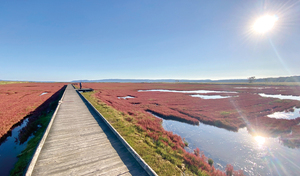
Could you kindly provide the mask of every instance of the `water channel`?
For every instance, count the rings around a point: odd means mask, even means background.
[[[237,132],[228,131],[224,129],[200,123],[199,127],[171,120],[163,120],[162,126],[165,130],[170,131],[184,138],[188,143],[187,151],[191,152],[198,147],[208,158],[212,158],[214,161],[214,166],[223,171],[228,163],[232,164],[236,170],[242,169],[246,175],[300,175],[300,149],[292,149],[282,145],[279,139],[275,138],[258,136],[253,136],[249,134],[246,127],[241,129]]]
[[[166,92],[181,93],[198,93],[202,94],[213,93],[237,93],[239,92],[227,91],[222,91],[206,90],[189,90],[185,91],[175,90],[157,89],[153,89],[149,90],[138,90],[138,92],[150,92],[148,91],[153,92],[151,91],[156,92]]]
[[[17,140],[20,130],[26,126],[28,122],[28,119],[25,119],[20,125],[14,128],[11,132],[11,136],[8,136],[4,142],[0,145],[0,175],[3,176],[9,175],[10,171],[14,166],[18,159],[17,156],[26,148],[27,144],[27,143],[33,136],[33,135],[27,139],[27,141],[21,144]]]
[[[199,127],[172,120],[165,120],[160,117],[155,116],[163,120],[162,126],[167,131],[171,131],[185,139],[190,145],[185,149],[192,153],[194,149],[199,148],[208,158],[212,158],[214,161],[214,166],[221,170],[225,170],[226,164],[232,164],[235,170],[243,170],[245,175],[300,175],[300,148],[290,148],[282,144],[282,143],[278,137],[276,138],[264,136],[253,136],[248,132],[247,127],[239,129],[237,133],[213,126],[200,123]],[[293,119],[300,116],[299,109],[294,108],[294,112],[277,112],[277,114],[270,114],[270,118],[279,118],[284,116],[288,119]],[[272,95],[260,94],[261,96],[284,99],[300,100],[300,97],[292,96]],[[212,93],[212,92],[195,91],[151,90],[145,90],[148,91],[173,92],[180,93]],[[219,98],[227,98],[220,95],[216,97],[211,97],[212,99]],[[224,91],[212,91],[215,93],[224,93]],[[194,96],[204,99],[208,97]]]

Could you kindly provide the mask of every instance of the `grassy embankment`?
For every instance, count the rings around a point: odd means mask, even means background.
[[[18,154],[18,160],[13,169],[11,170],[10,175],[14,175],[12,176],[18,175],[22,175],[34,154],[36,148],[39,143],[39,142],[43,136],[44,132],[46,129],[49,122],[50,121],[53,114],[53,110],[52,112],[47,114],[43,116],[38,120],[34,122],[41,125],[41,127],[36,132],[34,137],[28,141],[26,148],[22,152],[19,156]]]
[[[0,81],[0,85],[8,84],[21,83],[26,83],[28,82],[16,81]]]
[[[183,165],[183,153],[175,151],[169,146],[164,145],[160,140],[156,141],[147,136],[147,133],[139,127],[136,123],[135,119],[128,115],[118,111],[104,103],[92,96],[94,92],[87,92],[82,94],[110,123],[123,137],[133,148],[149,165],[158,175],[181,175],[184,169],[186,175],[195,175]],[[207,173],[199,170],[197,175],[206,175]]]
[[[13,169],[11,170],[10,175],[16,176],[17,175],[24,175],[24,173],[32,158],[39,143],[42,138],[47,127],[58,104],[58,102],[61,98],[63,94],[64,90],[65,89],[61,89],[56,99],[48,104],[48,107],[51,109],[46,109],[41,113],[42,115],[38,117],[38,119],[30,123],[29,126],[37,130],[33,133],[34,137],[29,140],[26,147],[22,152],[22,153],[18,155],[18,160]],[[39,128],[37,127],[40,126]]]

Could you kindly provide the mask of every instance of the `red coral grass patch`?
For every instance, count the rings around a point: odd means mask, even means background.
[[[30,114],[38,107],[64,86],[64,83],[20,83],[16,84],[12,84],[0,85],[0,138],[10,130],[12,126],[20,121],[26,116]]]
[[[135,118],[137,125],[147,132],[147,135],[156,141],[160,141],[166,145],[172,143],[172,148],[177,150],[182,150],[184,146],[182,139],[178,136],[171,133],[167,132],[162,128],[160,119],[150,115],[149,112],[162,118],[175,120],[192,124],[197,124],[200,122],[235,131],[242,127],[248,126],[253,131],[263,131],[271,135],[282,135],[282,141],[287,141],[295,146],[298,140],[291,140],[291,137],[299,139],[300,130],[296,127],[300,119],[291,120],[279,119],[273,119],[266,116],[270,114],[290,109],[294,107],[300,107],[300,102],[295,100],[283,100],[275,98],[260,97],[259,93],[289,95],[300,96],[300,86],[261,86],[208,84],[156,83],[84,83],[84,86],[96,90],[95,97],[119,111],[129,114]],[[184,152],[184,161],[196,170],[200,169],[205,170],[212,175],[225,174],[216,170],[208,164],[204,155],[199,154],[199,156],[186,152]],[[223,91],[219,93],[215,92],[201,93],[201,95],[214,95],[229,96],[228,98],[216,99],[204,99],[197,97],[192,97],[193,93],[164,92],[154,91],[138,91],[141,90],[153,90],[156,89],[175,90],[179,91],[184,90],[200,90]],[[117,98],[127,96],[131,96],[135,98],[123,99]],[[286,134],[292,130],[293,136],[286,136]],[[228,174],[232,168],[228,165]],[[238,172],[231,172],[235,174],[242,174]],[[161,135],[164,140],[160,140]]]

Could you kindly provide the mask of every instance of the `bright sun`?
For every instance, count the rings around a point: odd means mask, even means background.
[[[278,19],[279,18],[275,15],[271,16],[272,15],[265,15],[261,17],[256,20],[253,26],[253,28],[256,32],[261,33],[265,33],[273,28],[273,27],[275,23]]]
[[[263,145],[265,142],[265,138],[261,136],[257,136],[255,137],[255,141],[256,141],[258,145]]]

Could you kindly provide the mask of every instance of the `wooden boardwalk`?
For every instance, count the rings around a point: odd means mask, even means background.
[[[100,116],[90,109],[70,84],[66,89],[65,94],[59,107],[51,128],[35,163],[32,171],[32,175],[116,175],[148,175],[146,171],[141,167],[121,142],[103,122],[98,116]]]

